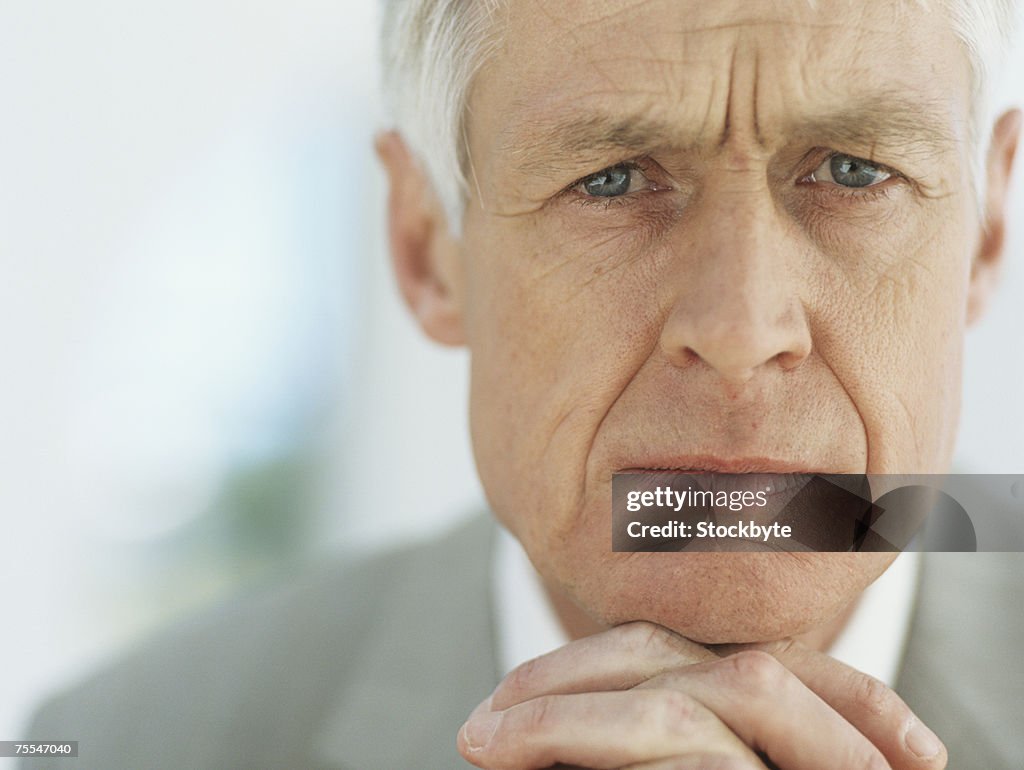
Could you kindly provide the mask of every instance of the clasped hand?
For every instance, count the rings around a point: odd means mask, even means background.
[[[773,768],[781,770],[940,770],[946,766],[946,750],[939,740],[887,685],[795,641],[708,649],[655,624],[635,621],[571,643],[515,668],[472,714],[457,736],[459,752],[471,763],[488,770],[529,770],[552,767],[625,768],[632,770],[742,770]]]

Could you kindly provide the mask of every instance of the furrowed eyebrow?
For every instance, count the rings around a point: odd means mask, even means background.
[[[555,176],[561,171],[606,162],[610,156],[633,157],[659,150],[682,153],[704,153],[720,144],[721,136],[707,137],[698,130],[647,115],[623,116],[600,112],[579,112],[547,120],[530,121],[507,130],[502,149],[517,172]],[[911,102],[894,94],[849,103],[834,112],[791,118],[781,133],[783,144],[801,142],[819,145],[874,149],[880,147],[906,154],[929,156],[939,155],[955,147],[958,139],[950,124],[950,116],[934,104],[919,101]]]
[[[687,137],[682,127],[647,116],[623,117],[596,112],[592,113],[580,113],[550,122],[532,122],[525,125],[527,136],[517,136],[511,131],[502,148],[517,171],[529,173],[556,173],[563,168],[573,168],[592,162],[599,163],[609,155],[637,156],[659,149],[673,149],[679,151],[693,151],[697,148],[698,136]]]
[[[928,103],[878,99],[865,102],[843,110],[809,118],[793,124],[787,133],[790,138],[821,142],[823,140],[849,145],[871,147],[877,145],[913,154],[937,155],[954,149],[958,142],[949,114]]]

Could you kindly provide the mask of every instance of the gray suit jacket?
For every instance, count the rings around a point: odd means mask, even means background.
[[[242,601],[173,630],[42,706],[27,739],[78,740],[80,759],[25,760],[25,768],[319,768],[427,770],[467,766],[454,750],[456,732],[468,713],[498,683],[489,568],[494,526],[481,517],[432,542],[346,565],[323,568],[291,586]],[[959,770],[1021,770],[1024,766],[1024,556],[1017,554],[925,554],[920,595],[897,690],[950,747],[950,767]]]

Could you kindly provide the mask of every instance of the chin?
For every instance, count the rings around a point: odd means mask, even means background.
[[[820,627],[836,618],[891,562],[896,554],[768,553],[663,553],[655,554],[615,554],[626,558],[591,568],[566,587],[581,608],[604,625],[615,625],[639,619],[665,626],[693,641],[705,644],[765,642],[799,635]]]

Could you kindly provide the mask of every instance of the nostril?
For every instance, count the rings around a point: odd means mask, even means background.
[[[806,357],[789,351],[784,351],[776,355],[772,360],[785,370],[791,370],[797,368]]]

